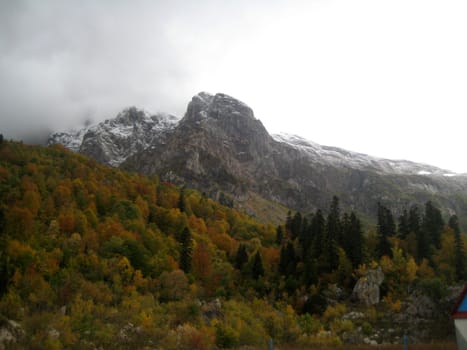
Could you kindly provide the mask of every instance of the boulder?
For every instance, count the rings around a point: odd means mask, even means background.
[[[368,270],[368,272],[358,280],[353,290],[352,295],[352,299],[357,301],[367,306],[378,304],[380,301],[380,287],[384,279],[384,274],[380,266],[376,268]]]
[[[21,338],[24,337],[25,333],[21,326],[16,322],[12,320],[2,320],[0,327],[0,350],[8,348],[14,344],[18,343]]]

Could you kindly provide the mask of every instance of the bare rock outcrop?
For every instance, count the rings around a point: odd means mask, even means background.
[[[384,279],[384,274],[380,266],[375,269],[371,269],[363,276],[358,280],[353,290],[352,297],[355,300],[367,306],[378,304],[380,301],[380,287]]]

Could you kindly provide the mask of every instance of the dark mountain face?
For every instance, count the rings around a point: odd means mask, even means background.
[[[264,220],[275,221],[286,213],[287,208],[307,212],[320,208],[327,208],[332,195],[339,196],[343,207],[374,217],[377,202],[386,203],[397,210],[413,204],[421,205],[428,200],[433,201],[450,213],[467,211],[467,178],[463,176],[444,176],[449,172],[432,166],[405,161],[395,161],[376,158],[332,147],[321,146],[296,136],[284,135],[271,136],[247,105],[227,95],[200,93],[189,104],[185,116],[176,124],[172,118],[170,122],[160,117],[150,117],[127,112],[123,118],[111,120],[81,135],[81,144],[78,139],[72,142],[76,150],[113,165],[118,165],[127,170],[159,175],[163,180],[198,189],[213,197],[235,205]]]

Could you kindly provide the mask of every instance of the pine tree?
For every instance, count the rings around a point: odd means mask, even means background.
[[[409,212],[405,209],[404,208],[403,213],[400,217],[399,215],[398,226],[398,235],[401,239],[405,239],[410,233],[409,216]]]
[[[296,266],[297,260],[295,250],[293,244],[289,241],[286,246],[282,246],[280,253],[279,268],[279,273],[283,275],[294,275],[296,271]]]
[[[328,272],[333,270],[338,267],[338,254],[337,249],[342,240],[342,227],[341,223],[340,216],[339,200],[337,196],[334,196],[331,204],[329,213],[327,217],[325,229],[325,233],[323,241],[323,253],[321,258],[321,262],[327,266]]]
[[[248,261],[248,255],[246,247],[244,244],[240,244],[239,249],[238,247],[237,253],[235,259],[235,267],[239,270],[241,270],[243,267]]]
[[[395,225],[392,213],[388,208],[378,203],[377,224],[378,244],[377,249],[379,256],[385,256],[383,255],[391,256],[391,246],[389,241],[389,237],[393,236],[395,232]]]
[[[434,206],[432,202],[428,201],[425,206],[425,213],[422,227],[425,232],[425,238],[428,239],[428,245],[433,245],[438,250],[441,246],[441,235],[443,231],[444,227],[444,222],[440,210]],[[432,252],[428,252],[429,255]]]
[[[186,211],[186,206],[184,190],[183,188],[180,192],[179,198],[178,201],[178,207],[180,211],[182,213]]]
[[[360,221],[354,212],[351,212],[350,216],[346,214],[343,220],[344,231],[344,235],[345,239],[343,247],[345,252],[347,256],[351,262],[354,268],[358,267],[363,261],[363,233]]]
[[[276,229],[276,244],[281,245],[283,240],[284,236],[283,230],[281,225],[278,225]]]
[[[465,256],[464,249],[459,226],[458,219],[456,215],[452,215],[449,220],[448,226],[453,230],[455,243],[455,258],[454,256],[455,264],[455,271],[457,280],[462,281],[465,277]]]
[[[180,236],[180,244],[181,248],[180,253],[180,267],[186,274],[191,270],[192,256],[193,245],[192,240],[192,236],[190,231],[188,227],[185,227],[182,232]]]
[[[293,217],[291,223],[291,239],[294,240],[300,235],[302,228],[302,216],[300,212],[297,212]]]
[[[301,247],[302,253],[302,259],[305,260],[305,257],[310,253],[313,241],[314,236],[313,238],[312,225],[308,225],[308,221],[305,217],[302,222],[302,228],[298,238]]]
[[[419,208],[415,205],[410,208],[408,217],[408,221],[409,233],[413,233],[417,236],[419,233],[421,229],[421,216],[419,212]]]
[[[312,219],[310,227],[311,235],[313,238],[311,249],[311,255],[317,259],[323,251],[323,243],[325,228],[325,220],[321,210],[319,208]]]
[[[292,225],[293,227],[292,220],[292,215],[290,209],[287,214],[286,219],[285,225],[286,233],[287,237],[291,237],[292,235]]]
[[[264,269],[261,256],[259,252],[260,251],[257,251],[253,259],[252,270],[252,276],[254,279],[258,279],[259,277],[264,275]]]

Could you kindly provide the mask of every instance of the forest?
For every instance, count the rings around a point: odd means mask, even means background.
[[[290,212],[280,226],[259,222],[242,212],[219,203],[197,191],[163,182],[157,177],[148,177],[101,165],[91,159],[73,153],[58,145],[43,147],[0,140],[0,325],[17,324],[17,337],[9,343],[10,348],[47,349],[125,349],[129,348],[166,349],[220,349],[247,346],[264,348],[272,338],[276,344],[303,346],[341,345],[347,343],[354,333],[370,334],[378,326],[386,326],[387,315],[401,313],[401,305],[415,290],[428,295],[434,300],[442,300],[449,287],[462,284],[466,277],[465,254],[465,235],[460,232],[458,216],[443,217],[436,204],[429,201],[423,207],[411,206],[395,217],[389,203],[375,203],[374,224],[363,225],[357,213],[341,211],[338,196],[331,198],[329,206],[310,213]],[[381,287],[382,301],[376,306],[363,307],[352,302],[350,296],[357,279],[378,266],[386,276]],[[354,308],[365,315],[364,320],[345,317]],[[448,329],[431,335],[443,339],[452,335]],[[330,291],[340,290],[338,297],[329,297]]]

